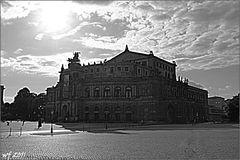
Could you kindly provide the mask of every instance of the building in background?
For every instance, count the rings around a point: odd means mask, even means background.
[[[1,105],[5,104],[4,103],[3,98],[4,89],[5,89],[3,85],[1,85]]]
[[[3,85],[1,85],[1,108],[3,108],[4,104],[3,98],[4,90],[5,89]]]
[[[152,52],[146,54],[130,51],[126,45],[125,51],[107,61],[86,65],[80,64],[79,53],[75,52],[73,58],[68,60],[69,63],[66,69],[62,66],[60,73],[59,82],[54,86],[47,89],[47,94],[48,100],[46,108],[46,118],[49,119],[53,118],[57,121],[68,121],[103,122],[107,121],[114,122],[129,122],[152,121],[160,123],[190,123],[195,119],[199,121],[204,121],[207,116],[207,99],[208,91],[188,85],[188,79],[179,77],[176,80],[176,62],[171,63],[157,57]]]
[[[209,112],[209,121],[220,122],[224,121],[223,120],[227,118],[228,114],[228,106],[224,99],[225,98],[215,96],[214,97],[210,97],[208,98]]]
[[[1,105],[0,109],[1,115],[1,120],[4,120],[3,116],[5,116],[6,112],[6,110],[3,99],[4,89],[5,89],[3,85],[1,85],[1,93],[0,91],[1,97],[1,104],[0,105]]]

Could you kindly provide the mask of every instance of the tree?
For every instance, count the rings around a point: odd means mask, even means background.
[[[47,100],[46,94],[44,93],[37,94],[32,92],[31,94],[30,90],[26,87],[24,87],[17,92],[17,94],[14,99],[14,102],[10,104],[6,103],[6,105],[7,107],[3,109],[4,111],[2,114],[8,113],[11,114],[14,119],[30,120],[36,120],[41,117],[42,119],[45,114],[45,107]],[[4,116],[7,118],[10,116]]]
[[[16,114],[19,115],[22,120],[27,120],[31,117],[28,117],[31,115],[33,103],[34,98],[37,96],[35,93],[30,93],[30,90],[28,88],[24,87],[24,88],[19,90],[16,97],[14,99],[14,104],[16,108],[15,107],[16,111]]]
[[[239,122],[239,94],[236,96],[235,96],[231,99],[227,101],[228,103],[229,109],[229,113],[228,115],[231,122]]]
[[[36,116],[40,116],[40,117],[44,118],[43,117],[45,114],[45,107],[47,100],[46,94],[45,93],[41,93],[39,94],[34,98],[33,103],[33,112],[36,114],[32,116],[35,116],[34,118],[34,119],[38,118]]]

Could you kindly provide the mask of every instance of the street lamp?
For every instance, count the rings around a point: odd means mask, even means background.
[[[51,111],[51,136],[53,133],[53,122],[52,124],[53,119],[53,115],[54,111]]]
[[[105,128],[106,130],[108,128],[107,124],[109,113],[109,111],[106,111],[105,114],[105,121],[106,125],[105,123]]]

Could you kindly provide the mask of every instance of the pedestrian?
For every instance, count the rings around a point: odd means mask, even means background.
[[[193,118],[192,120],[192,124],[193,126],[195,122],[195,118]]]
[[[41,126],[42,127],[41,119],[39,117],[38,124],[38,130]]]

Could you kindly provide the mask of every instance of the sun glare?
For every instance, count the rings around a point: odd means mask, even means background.
[[[44,32],[51,33],[55,33],[60,32],[68,28],[69,26],[69,21],[70,11],[67,6],[66,6],[63,4],[53,4],[49,2],[50,3],[46,3],[42,8],[39,15],[40,16],[39,18],[40,24]]]

